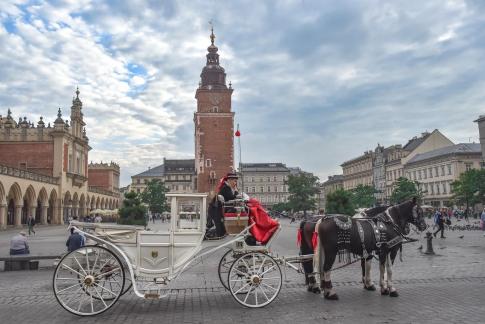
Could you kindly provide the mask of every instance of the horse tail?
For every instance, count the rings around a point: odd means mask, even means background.
[[[312,241],[314,254],[313,261],[313,268],[315,273],[320,277],[320,281],[323,278],[322,273],[322,262],[324,259],[324,252],[322,249],[321,241],[319,237],[319,228],[322,221],[322,219],[320,219],[316,224],[315,228],[313,232]]]

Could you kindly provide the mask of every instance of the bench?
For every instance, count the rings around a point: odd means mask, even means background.
[[[4,271],[30,270],[38,270],[39,266],[39,260],[52,260],[57,259],[61,257],[60,255],[46,255],[36,256],[27,254],[25,255],[13,255],[5,257],[0,257],[0,261],[4,261]]]

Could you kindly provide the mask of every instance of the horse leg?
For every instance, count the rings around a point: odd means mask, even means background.
[[[376,289],[374,284],[372,283],[371,278],[370,271],[371,273],[371,266],[372,256],[370,256],[365,259],[363,258],[361,259],[361,263],[363,275],[363,279],[364,289],[371,291],[375,291]]]
[[[386,264],[387,252],[385,253],[380,253],[379,258],[380,278],[380,283],[381,295],[387,295],[389,294],[389,290],[387,286],[387,281],[385,280]]]
[[[307,292],[320,293],[321,291],[319,287],[318,287],[314,272],[313,261],[309,260],[301,263],[303,267],[305,275],[305,283],[307,286]],[[313,250],[308,244],[304,237],[302,237],[300,249],[301,255],[306,255],[313,254]]]
[[[323,267],[323,281],[321,282],[321,286],[324,290],[324,295],[325,299],[332,300],[339,300],[338,296],[333,288],[333,286],[331,280],[331,269],[335,260],[336,256],[336,252],[330,253],[330,251],[325,251],[325,259]]]
[[[387,255],[386,263],[387,273],[387,284],[389,289],[389,293],[390,297],[398,297],[398,293],[395,287],[393,286],[392,281],[392,268],[398,249],[395,248],[391,250],[391,253]]]

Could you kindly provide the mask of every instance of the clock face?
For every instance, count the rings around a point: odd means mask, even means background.
[[[209,100],[213,106],[218,106],[222,100],[222,96],[219,94],[210,94],[209,96]]]

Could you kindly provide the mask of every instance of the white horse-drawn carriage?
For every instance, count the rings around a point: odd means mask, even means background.
[[[279,225],[265,243],[252,246],[246,245],[245,238],[256,223],[251,220],[245,203],[242,199],[225,204],[231,211],[225,221],[225,226],[230,235],[219,241],[204,241],[206,226],[207,196],[203,194],[166,194],[171,206],[171,217],[165,228],[154,230],[146,230],[142,227],[93,223],[71,222],[70,226],[74,227],[90,241],[95,242],[67,254],[60,260],[54,272],[53,285],[55,296],[64,309],[76,315],[87,316],[99,314],[113,306],[121,296],[131,289],[136,296],[147,299],[158,299],[168,295],[176,279],[185,271],[204,257],[224,248],[230,248],[223,256],[219,263],[218,272],[221,282],[238,303],[247,307],[262,307],[272,302],[278,294],[282,285],[283,277],[280,265],[298,269],[293,263],[302,261],[302,257],[276,258],[271,255],[270,248],[280,229]]]

